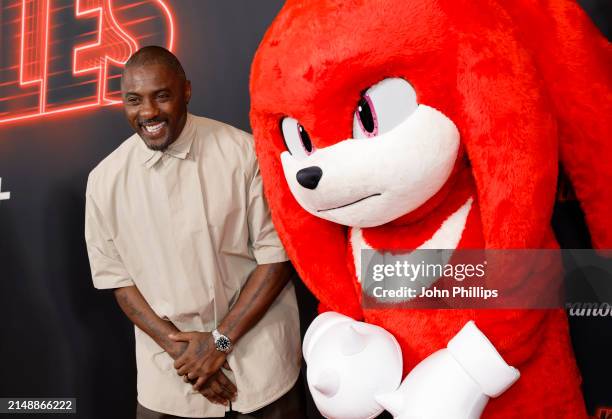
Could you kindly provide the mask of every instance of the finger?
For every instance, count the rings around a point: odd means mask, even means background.
[[[222,398],[226,400],[232,400],[233,398],[233,394],[216,380],[211,380],[210,384],[210,388],[214,391],[217,396]]]
[[[223,365],[223,368],[227,370],[230,370],[231,372],[231,368],[227,360],[226,360]]]
[[[193,333],[191,332],[176,332],[174,333],[168,335],[168,336],[171,340],[176,341],[189,342],[193,337]]]
[[[188,379],[187,375],[183,375],[182,378],[185,383],[190,383],[192,382]]]
[[[189,373],[190,371],[189,365],[187,363],[177,370],[177,372],[180,375],[185,375]]]
[[[199,391],[204,383],[205,383],[205,380],[201,377],[199,377],[193,386],[193,388],[195,391]]]
[[[196,378],[201,378],[206,382],[210,380],[216,373],[217,372],[210,372],[210,373],[197,368],[198,367],[193,367],[195,368],[190,368],[189,371],[195,371],[196,373],[194,374]]]
[[[200,393],[210,401],[214,403],[217,397],[209,388],[204,388],[200,390]]]
[[[237,388],[234,383],[221,372],[220,371],[217,377],[217,378],[221,385],[222,385],[230,391],[233,396],[237,393]]]
[[[204,388],[201,392],[201,394],[205,397],[212,403],[220,404],[223,405],[227,405],[227,400],[224,400],[216,395],[212,390],[208,388]]]
[[[185,365],[191,356],[191,354],[188,347],[175,361],[174,364],[174,369],[178,369]]]
[[[187,378],[190,380],[194,380],[198,379],[198,375],[196,373],[190,372],[186,374]]]

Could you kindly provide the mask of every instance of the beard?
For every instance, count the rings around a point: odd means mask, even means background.
[[[164,151],[173,143],[173,139],[172,138],[168,138],[162,143],[151,143],[146,140],[143,139],[143,140],[145,144],[150,150],[157,151]]]

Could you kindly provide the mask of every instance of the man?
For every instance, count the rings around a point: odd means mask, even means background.
[[[191,86],[177,57],[161,47],[145,47],[134,54],[126,64],[122,78],[122,95],[127,119],[136,133],[125,141],[90,173],[87,187],[86,220],[86,239],[94,285],[101,289],[113,288],[120,307],[135,325],[138,396],[137,418],[222,417],[229,411],[252,413],[233,417],[302,417],[303,410],[296,384],[300,365],[299,323],[295,293],[289,279],[292,269],[273,227],[264,197],[251,137],[242,131],[218,122],[188,114],[187,107],[191,94]]]

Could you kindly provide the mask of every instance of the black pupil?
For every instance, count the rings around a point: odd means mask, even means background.
[[[313,147],[309,136],[305,129],[300,125],[299,124],[298,129],[299,133],[303,146],[308,153],[312,152]]]
[[[361,99],[358,105],[358,113],[359,117],[364,129],[369,133],[373,133],[375,128],[374,123],[374,119],[369,103],[365,98],[361,98]]]

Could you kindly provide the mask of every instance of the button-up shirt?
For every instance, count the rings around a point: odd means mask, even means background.
[[[158,316],[172,322],[180,331],[211,331],[219,324],[237,299],[249,275],[258,264],[281,262],[288,260],[273,226],[262,190],[262,183],[250,135],[228,125],[205,118],[188,115],[186,124],[178,139],[163,152],[149,149],[137,134],[129,138],[95,168],[89,175],[86,197],[86,222],[85,233],[94,287],[104,289],[135,285]],[[238,391],[232,409],[246,413],[261,408],[280,397],[290,389],[297,379],[301,361],[298,311],[293,286],[288,284],[260,321],[237,342],[228,358],[232,372],[225,372],[236,384]],[[138,402],[151,410],[183,417],[221,417],[227,408],[210,402],[177,375],[171,357],[147,334],[135,326]]]

